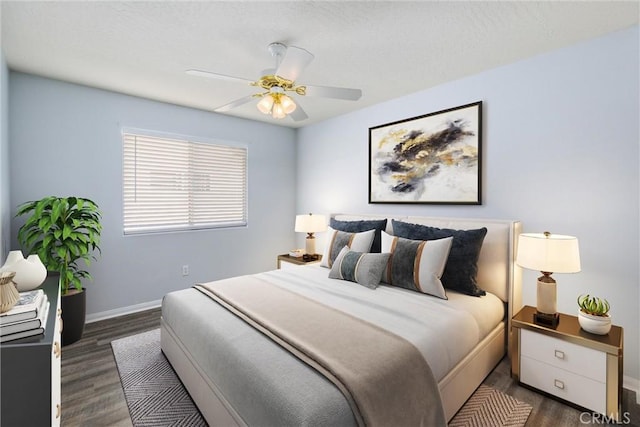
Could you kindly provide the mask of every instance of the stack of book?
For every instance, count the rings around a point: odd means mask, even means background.
[[[20,299],[12,309],[4,313],[0,313],[0,342],[10,341],[22,338],[44,334],[50,304],[45,293],[42,289],[34,290],[20,293]]]

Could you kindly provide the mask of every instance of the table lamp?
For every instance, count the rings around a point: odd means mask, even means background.
[[[305,232],[307,233],[305,249],[305,255],[303,255],[303,260],[314,260],[318,259],[318,255],[316,254],[314,233],[319,232],[326,231],[327,225],[325,216],[321,215],[314,215],[310,213],[307,215],[297,215],[295,223],[295,232]]]
[[[551,277],[551,273],[575,273],[581,271],[580,263],[578,239],[572,236],[552,234],[548,232],[542,233],[524,233],[519,235],[517,256],[516,260],[517,264],[524,268],[540,271],[542,275],[537,279],[537,310],[534,316],[534,323],[555,328],[558,323],[556,281]]]

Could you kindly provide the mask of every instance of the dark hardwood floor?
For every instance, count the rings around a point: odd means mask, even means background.
[[[132,426],[110,343],[113,340],[160,327],[160,308],[133,314],[87,324],[82,339],[75,343],[62,348],[62,426],[85,426],[89,427],[110,426]]]
[[[157,328],[160,324],[160,308],[88,324],[87,323],[82,340],[62,348],[62,426],[85,426],[89,427],[112,426],[132,426],[110,344],[112,340]],[[592,425],[602,424],[579,410],[520,386],[511,379],[509,361],[505,358],[487,378],[483,383],[504,392],[533,406],[532,412],[527,422],[526,427],[546,427]],[[624,395],[623,411],[626,415],[620,424],[640,427],[640,405],[635,404],[635,394],[625,390]]]

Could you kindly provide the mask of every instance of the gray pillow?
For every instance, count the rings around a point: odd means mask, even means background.
[[[412,240],[390,235],[383,231],[382,236],[382,251],[390,253],[390,257],[382,277],[381,281],[391,285],[431,295],[444,299],[448,299],[441,280],[452,243],[453,237],[428,241]]]
[[[393,234],[399,237],[416,240],[432,240],[453,237],[453,241],[443,275],[441,279],[445,288],[455,290],[473,296],[482,296],[487,293],[477,286],[477,263],[484,238],[487,232],[486,228],[467,230],[444,229],[392,220]]]
[[[370,230],[357,233],[352,233],[334,230],[332,227],[328,227],[327,234],[327,241],[320,266],[330,268],[337,257],[341,249],[345,246],[347,246],[355,251],[362,252],[370,252],[372,243],[373,242],[375,230]]]
[[[345,245],[336,258],[332,266],[328,277],[334,279],[339,279],[354,282],[369,288],[374,289],[379,285],[383,272],[387,264],[390,254],[388,253],[379,253],[375,254],[352,251]]]
[[[387,219],[377,220],[367,220],[347,221],[337,220],[331,217],[329,226],[335,230],[338,230],[346,232],[362,232],[370,230],[375,230],[375,234],[370,252],[375,253],[381,253],[381,232],[386,230]]]

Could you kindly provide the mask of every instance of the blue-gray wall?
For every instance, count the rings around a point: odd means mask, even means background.
[[[19,203],[51,195],[88,197],[98,203],[103,213],[102,256],[89,268],[95,280],[88,284],[88,316],[161,299],[167,292],[187,287],[198,281],[206,281],[276,268],[276,254],[286,252],[294,246],[295,186],[295,130],[283,127],[220,115],[15,72],[11,72],[9,105],[11,177],[10,203],[13,216]],[[237,141],[248,145],[249,227],[150,235],[122,236],[122,127],[131,127],[219,140]],[[24,218],[12,220],[13,246],[18,226],[24,222]],[[183,263],[190,265],[190,276],[181,276]]]
[[[11,216],[10,201],[10,195],[9,148],[9,139],[8,135],[9,121],[8,116],[9,112],[8,103],[8,98],[9,72],[4,55],[0,50],[0,265],[3,263],[9,250],[10,234],[10,220]]]
[[[298,135],[298,168],[297,207],[299,212],[395,213],[411,215],[519,219],[527,232],[549,231],[578,236],[583,270],[577,274],[557,274],[559,312],[577,313],[576,297],[582,293],[593,293],[611,301],[613,322],[625,328],[625,375],[640,379],[639,334],[639,173],[639,32],[637,26],[628,29],[384,103],[301,129]],[[368,128],[374,126],[472,102],[483,100],[483,204],[479,206],[368,205]],[[536,272],[526,271],[524,277],[524,304],[536,306]]]

